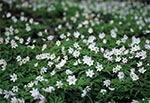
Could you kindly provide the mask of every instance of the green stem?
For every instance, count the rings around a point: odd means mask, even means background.
[[[93,103],[92,99],[91,98],[88,94],[87,96],[89,99],[91,103]]]

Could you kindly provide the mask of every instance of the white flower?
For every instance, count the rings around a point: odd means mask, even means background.
[[[150,44],[145,44],[145,49],[150,49]]]
[[[39,96],[40,94],[38,90],[33,88],[31,92],[30,90],[31,96],[33,96],[35,98]]]
[[[96,44],[95,41],[94,43],[90,43],[88,46],[88,50],[89,49],[92,51]]]
[[[8,99],[10,96],[14,96],[15,94],[11,91],[4,90],[3,95],[4,93],[4,98]]]
[[[41,53],[43,54],[36,55],[36,59],[39,60],[45,59],[49,59],[50,55],[50,53]]]
[[[55,68],[61,69],[61,67],[63,67],[66,63],[67,61],[65,59],[61,59],[61,62],[55,65],[57,67]]]
[[[87,93],[88,92],[92,89],[88,86],[85,86],[87,87],[83,89],[82,92],[81,97],[85,97]]]
[[[125,43],[128,38],[127,34],[126,36],[125,34],[124,36],[121,40],[121,42]]]
[[[56,90],[55,89],[55,88],[51,86],[47,87],[49,88],[43,88],[44,91],[50,93]]]
[[[88,43],[93,43],[96,38],[96,37],[92,35],[93,36],[89,36],[88,41]]]
[[[41,74],[43,74],[47,72],[47,68],[46,67],[42,67],[40,71]]]
[[[126,55],[130,52],[129,51],[128,49],[124,51],[123,54]]]
[[[55,37],[51,35],[46,38],[49,40],[53,40],[54,38]]]
[[[72,45],[78,50],[81,50],[82,49],[79,44],[80,43],[76,42]]]
[[[122,54],[122,51],[119,49],[113,48],[112,52],[113,52],[114,55],[118,56]]]
[[[50,67],[51,67],[54,63],[50,61],[49,60],[47,65]]]
[[[35,80],[34,82],[33,80],[34,85],[37,85],[39,81]],[[45,79],[45,81],[46,81],[46,80]]]
[[[11,40],[11,47],[14,48],[18,47],[18,44],[14,41],[16,40]]]
[[[113,73],[118,73],[116,72],[120,71],[121,68],[123,68],[119,65],[118,65],[114,68],[113,69]]]
[[[78,42],[76,42],[72,45],[76,48],[79,48],[79,46]]]
[[[107,40],[105,39],[104,38],[102,42],[105,44],[107,43]]]
[[[103,68],[102,64],[99,64],[97,61],[97,67],[96,65],[97,71],[99,71],[100,72]]]
[[[94,62],[94,60],[92,60],[92,58],[86,55],[87,56],[83,56],[83,61],[84,63],[82,64],[87,64],[88,66],[92,66]]]
[[[81,97],[85,97],[87,93],[88,92],[92,89],[88,86],[85,86],[87,87],[83,89],[82,92]]]
[[[44,80],[43,76],[37,76],[36,79],[38,81],[43,81]]]
[[[140,46],[138,45],[133,45],[131,48],[131,52],[134,52],[140,50]]]
[[[30,91],[31,95],[34,99],[38,99],[43,100],[45,99],[40,93],[38,90],[39,89],[32,88],[32,91]]]
[[[86,76],[92,78],[94,74],[93,70],[88,69],[88,71],[86,71]]]
[[[103,80],[104,86],[108,87],[110,85],[111,81],[109,80],[105,80],[104,82]]]
[[[60,46],[61,42],[58,40],[57,42],[56,40],[56,45],[59,46]]]
[[[58,24],[58,29],[61,29],[62,27],[61,23],[59,26]]]
[[[11,17],[11,13],[9,11],[6,15],[7,18]]]
[[[131,72],[135,72],[135,68],[131,68],[130,70]]]
[[[73,65],[76,66],[79,64],[81,64],[81,63],[80,59],[79,59],[75,61]]]
[[[21,103],[25,103],[25,100],[23,99],[18,99],[18,102]]]
[[[18,79],[16,74],[14,72],[13,74],[9,76],[12,78],[9,80],[14,82]]]
[[[23,44],[24,40],[23,38],[20,38],[19,41],[20,44]],[[34,45],[33,44],[33,46],[34,46]]]
[[[27,32],[31,31],[31,27],[27,24],[26,26],[26,30]]]
[[[143,63],[141,61],[137,63],[138,68],[139,67],[142,66]]]
[[[109,87],[107,88],[111,91],[114,91],[116,89],[114,88]]]
[[[80,38],[83,39],[84,39],[85,36],[83,35],[82,34]]]
[[[33,87],[34,85],[34,83],[32,81],[30,82],[26,85],[24,85],[25,89],[27,87]]]
[[[146,72],[146,68],[145,70],[143,66],[142,69],[141,67],[138,71],[143,74],[144,73]]]
[[[79,58],[80,52],[77,50],[75,50],[73,53],[73,57],[77,58],[78,56]]]
[[[100,33],[99,36],[100,39],[103,39],[105,37],[105,33]]]
[[[106,89],[101,89],[100,91],[103,95],[107,92]]]
[[[88,92],[92,89],[88,86],[86,86],[85,90]]]
[[[80,34],[77,30],[77,32],[73,32],[75,33],[73,34],[75,38],[77,38],[81,35]]]
[[[87,91],[85,90],[83,90],[81,96],[81,97],[85,97],[87,93]]]
[[[61,51],[63,55],[66,55],[65,47],[63,45],[61,48]]]
[[[120,62],[121,60],[121,58],[117,56],[115,60],[116,62]]]
[[[2,66],[2,71],[4,71],[6,69],[7,63],[4,59],[0,59],[0,65],[2,65],[1,68]]]
[[[67,37],[68,37],[72,34],[70,32],[67,32]]]
[[[68,51],[71,55],[72,54],[74,50],[72,49],[74,48],[69,47]]]
[[[116,38],[117,35],[115,31],[113,30],[111,30],[111,36],[112,38]]]
[[[19,99],[15,97],[14,97],[12,98],[11,99],[11,103],[25,103],[24,99]]]
[[[0,37],[0,43],[1,45],[4,41],[4,39]]]
[[[60,37],[62,39],[66,39],[66,35],[65,34],[61,34]]]
[[[56,71],[54,70],[50,73],[52,77],[54,74],[55,76]]]
[[[15,16],[11,16],[13,17],[11,18],[14,23],[18,22],[17,21],[17,18]]]
[[[13,86],[12,91],[14,92],[18,92],[18,86]]]
[[[76,66],[78,65],[78,61],[75,61],[73,65]]]
[[[119,72],[118,75],[117,75],[119,79],[123,79],[124,77],[124,73],[123,72]]]
[[[99,48],[94,45],[96,45],[96,43],[92,43],[90,44],[89,44],[88,48],[92,51],[97,51],[97,48],[98,48],[98,52],[99,50]]]
[[[72,76],[68,76],[67,83],[68,81],[69,85],[75,85],[75,84],[77,80],[75,76],[74,75]]]
[[[139,44],[141,42],[140,38],[136,38],[134,35],[132,38],[132,42],[131,46],[135,44]]]
[[[130,72],[130,76],[133,81],[137,81],[139,79],[138,74],[137,76],[134,72]]]
[[[67,75],[72,74],[72,71],[69,69],[68,68],[65,72]]]
[[[18,62],[22,60],[20,59],[22,59],[20,55],[19,54],[16,58]]]
[[[63,84],[62,81],[57,81],[56,84],[57,88],[62,88]]]
[[[123,58],[122,61],[123,63],[127,63],[128,59],[127,58]]]
[[[147,52],[143,50],[140,52],[140,54],[141,58],[139,59],[145,59],[147,56],[146,52],[147,54]]]
[[[0,94],[3,94],[3,89],[0,88]]]
[[[140,102],[136,100],[132,100],[132,102],[130,103],[140,103]]]
[[[121,41],[119,40],[117,40],[116,43],[118,45],[120,45]]]
[[[135,31],[131,28],[130,27],[130,32],[134,32]]]
[[[90,21],[86,20],[81,23],[84,25],[88,25],[90,23],[88,22]]]
[[[50,57],[51,60],[55,59],[56,55],[55,54],[51,54]]]
[[[23,64],[24,64],[29,61],[30,57],[27,56],[27,57],[21,60],[20,63],[21,63],[20,66]]]
[[[18,99],[16,97],[12,97],[14,98],[11,98],[11,103],[18,103]]]
[[[42,47],[42,51],[44,51],[47,47],[47,45],[45,43]]]
[[[89,28],[88,31],[88,33],[91,33],[89,34],[93,33],[93,29],[91,28]]]

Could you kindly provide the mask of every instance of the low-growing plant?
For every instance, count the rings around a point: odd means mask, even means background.
[[[150,13],[149,15],[150,5],[137,2],[123,1],[122,2],[116,1],[97,1],[93,2],[92,0],[84,1],[63,1],[33,0],[29,1],[5,0],[0,1],[0,103],[58,103],[150,103],[150,80],[149,82],[150,74]]]

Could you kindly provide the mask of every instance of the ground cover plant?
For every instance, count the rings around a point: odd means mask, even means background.
[[[150,12],[150,5],[138,2],[122,1],[123,2],[115,1],[105,1],[101,2],[97,1],[59,1],[37,0],[22,1],[12,0],[2,0],[0,3],[0,103],[150,103]]]

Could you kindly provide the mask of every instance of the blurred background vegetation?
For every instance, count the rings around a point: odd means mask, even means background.
[[[137,2],[145,3],[149,4],[150,2],[150,0],[94,0],[97,1],[120,1],[120,2],[124,1]],[[83,0],[75,0],[78,1],[83,1]],[[89,0],[85,0],[84,1],[88,1]]]
[[[150,1],[150,0],[92,0],[95,1],[121,1],[119,2],[126,1],[135,2],[148,3],[149,5]],[[16,1],[19,2],[17,1],[22,2],[28,1],[28,0],[0,0],[1,3],[1,1],[10,2],[14,2]],[[37,2],[50,1],[55,1],[57,0],[53,0],[29,0],[31,2]],[[73,1],[90,1],[88,0],[72,0]],[[56,1],[61,1],[62,1],[62,0],[58,0]],[[66,0],[64,0],[63,1],[64,1],[68,1]],[[69,0],[70,2],[71,0]]]

